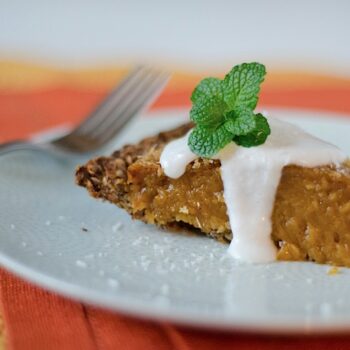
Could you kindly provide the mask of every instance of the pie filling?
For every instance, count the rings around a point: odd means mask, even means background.
[[[330,165],[336,168],[347,158],[338,148],[307,133],[296,126],[271,117],[267,119],[271,129],[271,134],[263,145],[255,147],[241,147],[232,142],[212,158],[220,160],[220,174],[223,185],[223,197],[226,205],[230,228],[234,235],[228,251],[235,258],[247,262],[263,263],[276,260],[277,254],[277,248],[271,236],[273,229],[272,217],[277,190],[281,179],[283,168],[289,165],[294,165],[306,168],[312,168]],[[189,131],[185,136],[172,141],[165,146],[160,157],[160,164],[166,176],[175,179],[179,178],[185,173],[187,165],[199,157],[188,148]],[[182,208],[185,215],[187,208]]]

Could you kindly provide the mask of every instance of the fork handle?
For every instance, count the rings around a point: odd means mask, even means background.
[[[0,156],[4,155],[11,152],[23,150],[27,150],[40,151],[45,153],[49,152],[51,155],[55,155],[61,157],[63,156],[64,158],[68,155],[64,150],[53,146],[50,142],[48,143],[37,141],[14,140],[6,143],[0,144]]]
[[[27,141],[21,140],[15,140],[13,141],[8,142],[1,144],[0,145],[0,155],[2,155],[13,151],[20,150],[32,149],[37,150],[41,148],[38,144],[35,144]]]

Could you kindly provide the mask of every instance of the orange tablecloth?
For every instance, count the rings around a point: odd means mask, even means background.
[[[176,350],[219,349],[344,349],[350,348],[350,335],[318,337],[300,336],[288,337],[233,333],[223,333],[195,330],[164,323],[141,320],[99,309],[66,299],[38,288],[14,276],[3,269],[0,273],[0,296],[1,310],[6,330],[6,345],[8,349],[63,349],[67,350],[74,349],[172,349]],[[31,133],[62,123],[75,123],[87,113],[121,76],[123,69],[98,69],[86,71],[60,71],[55,69],[0,61],[0,140],[4,141],[17,137],[24,137]],[[271,72],[263,88],[259,106],[286,106],[335,111],[350,115],[350,80],[299,72]],[[200,77],[182,72],[175,75],[173,80],[152,108],[188,105],[191,90]]]

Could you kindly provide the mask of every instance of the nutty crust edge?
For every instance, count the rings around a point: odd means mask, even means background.
[[[148,137],[136,144],[130,145],[126,145],[119,150],[113,152],[111,156],[107,157],[98,157],[90,160],[84,165],[76,167],[76,184],[86,188],[92,197],[98,198],[112,202],[130,213],[132,212],[130,205],[128,194],[127,171],[129,166],[135,162],[139,158],[148,154],[152,155],[153,152],[163,148],[165,144],[184,135],[193,127],[193,123],[186,123],[172,130],[161,132],[154,136]]]

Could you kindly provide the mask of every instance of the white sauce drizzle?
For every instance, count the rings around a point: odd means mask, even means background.
[[[226,204],[231,228],[234,236],[229,248],[229,253],[235,258],[243,261],[261,263],[276,260],[276,248],[271,238],[271,232],[272,228],[271,219],[276,191],[280,181],[283,167],[289,164],[293,164],[308,167],[313,167],[331,164],[338,165],[346,159],[346,155],[340,151],[337,147],[319,139],[305,132],[298,127],[274,118],[268,118],[271,129],[271,134],[263,145],[249,148],[241,147],[232,142],[214,157],[221,160],[221,174],[224,190],[224,197]],[[187,165],[199,156],[191,152],[187,146],[189,133],[183,137],[169,143],[164,149],[160,158],[160,163],[166,175],[172,178],[179,178],[185,171]]]

